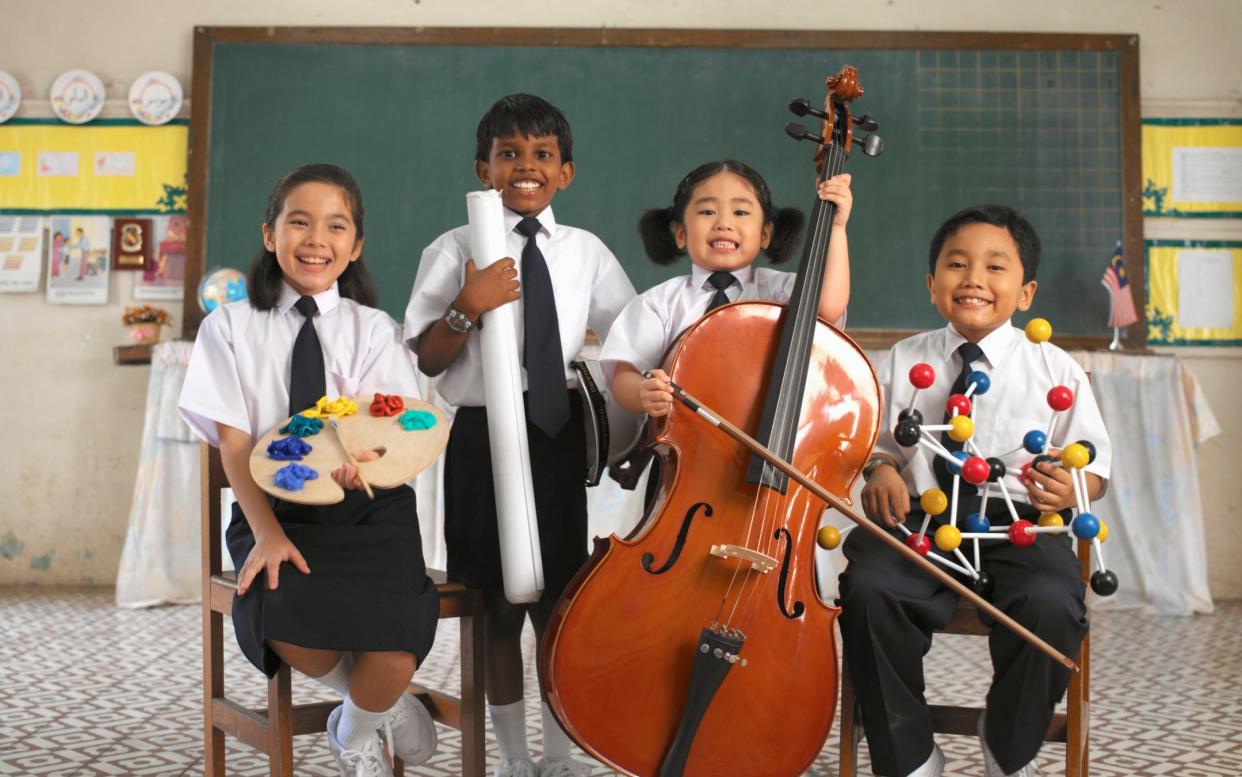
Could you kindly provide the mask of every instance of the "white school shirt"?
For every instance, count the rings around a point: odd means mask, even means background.
[[[1071,409],[1057,414],[1047,445],[1057,448],[1085,439],[1096,445],[1096,459],[1084,469],[1107,481],[1110,472],[1111,448],[1108,434],[1084,370],[1064,351],[1048,342],[1045,346],[1053,378],[1051,382],[1038,345],[1029,341],[1024,332],[1007,322],[977,342],[984,354],[973,363],[973,369],[989,374],[991,388],[981,396],[972,396],[974,424],[973,442],[985,457],[999,456],[1006,465],[1005,486],[1014,502],[1029,503],[1026,488],[1020,480],[1020,467],[1034,457],[1025,450],[1009,453],[1022,445],[1024,435],[1033,428],[1048,433],[1053,413],[1045,397],[1054,384],[1068,386],[1075,396]],[[907,374],[916,363],[928,363],[936,371],[933,386],[919,392],[914,407],[922,413],[925,425],[942,425],[946,402],[961,365],[955,351],[966,340],[949,324],[944,328],[916,335],[896,343],[877,373],[884,396],[884,423],[874,451],[894,457],[912,496],[939,486],[933,467],[934,455],[922,445],[906,449],[896,443],[892,432],[900,412],[909,406],[914,389]],[[989,507],[1003,505],[1003,496],[995,487],[989,497]]]
[[[670,279],[644,292],[628,304],[617,319],[602,347],[599,362],[606,381],[611,383],[618,363],[627,362],[640,372],[659,367],[664,354],[681,333],[703,315],[717,291],[708,281],[712,271],[693,264],[690,275]],[[797,274],[752,265],[731,272],[738,280],[723,291],[731,303],[741,300],[766,301],[784,304],[790,300]],[[844,325],[845,313],[835,324],[839,327]]]
[[[590,328],[603,341],[620,311],[635,295],[634,288],[612,252],[592,232],[556,223],[550,206],[536,216],[541,226],[535,238],[545,259],[553,286],[567,386],[576,384],[576,378],[568,365],[583,349],[586,329]],[[442,316],[465,284],[465,266],[471,255],[468,224],[438,236],[423,252],[405,316],[404,335],[411,349],[417,348],[417,338]],[[472,328],[456,358],[437,379],[437,391],[450,405],[479,407],[485,405],[482,345],[476,328]],[[515,229],[523,217],[505,208],[504,217],[509,255],[515,259],[521,283],[521,254],[527,239]],[[524,296],[517,301],[516,324],[519,353],[524,341]],[[524,368],[521,381],[525,390],[527,380]]]
[[[284,282],[275,308],[261,312],[245,300],[218,307],[200,324],[177,409],[198,437],[218,447],[217,422],[249,433],[256,440],[289,416],[289,388],[293,345],[305,318],[293,306],[301,295]],[[399,325],[384,312],[340,297],[336,283],[328,290],[313,297],[319,309],[313,320],[324,355],[327,396],[385,394],[420,397],[413,356],[403,344]]]

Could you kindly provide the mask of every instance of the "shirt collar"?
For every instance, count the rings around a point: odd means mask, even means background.
[[[1016,331],[1009,320],[988,334],[977,343],[981,349],[990,366],[994,368],[998,365],[1011,344]],[[967,340],[949,322],[945,329],[943,355],[946,362],[950,360],[957,348]]]
[[[691,288],[696,290],[713,288],[708,285],[707,279],[713,271],[693,264],[690,276]],[[744,292],[753,281],[755,271],[753,264],[742,268],[730,271],[739,282]]]
[[[555,236],[557,225],[551,205],[534,217],[540,222],[541,232],[550,238]],[[504,208],[504,222],[507,233],[515,231],[517,224],[525,217],[507,208]]]
[[[339,304],[340,296],[337,282],[334,282],[329,289],[313,296],[321,316],[331,311]],[[288,312],[302,295],[290,286],[287,282],[282,280],[280,294],[276,307],[279,313],[283,315]]]

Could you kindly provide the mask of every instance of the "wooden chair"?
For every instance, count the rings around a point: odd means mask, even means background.
[[[1067,712],[1055,714],[1044,737],[1044,742],[1060,742],[1066,745],[1066,777],[1085,777],[1089,774],[1088,739],[1090,631],[1082,640],[1076,660],[1081,671],[1072,674],[1066,696]],[[842,670],[841,681],[839,772],[840,777],[856,777],[859,745],[862,733],[861,713],[847,673]],[[983,710],[979,708],[938,705],[930,705],[933,732],[937,733],[976,737],[978,719]],[[979,620],[975,606],[960,599],[957,609],[950,621],[939,633],[987,636],[988,630]],[[1078,541],[1078,554],[1082,567],[1082,579],[1088,582],[1091,569],[1090,542]]]
[[[290,667],[283,665],[267,685],[267,708],[251,710],[225,697],[223,653],[223,617],[230,615],[236,587],[235,572],[222,572],[220,491],[227,484],[218,449],[202,445],[202,516],[205,776],[225,777],[224,745],[226,733],[267,754],[271,777],[293,777],[292,736],[325,731],[328,715],[338,702],[292,705]],[[428,709],[435,721],[462,731],[462,775],[483,775],[485,766],[485,718],[483,672],[483,593],[449,581],[439,570],[427,570],[440,592],[440,618],[460,618],[460,657],[461,699],[411,683],[410,690]],[[403,774],[399,759],[395,765],[396,774]]]

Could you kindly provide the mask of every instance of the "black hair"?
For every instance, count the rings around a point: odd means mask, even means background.
[[[761,208],[764,222],[773,226],[770,242],[765,252],[774,264],[785,261],[796,246],[802,230],[804,218],[800,210],[790,207],[776,208],[772,203],[770,191],[762,176],[750,166],[735,160],[720,160],[699,165],[678,183],[671,207],[647,209],[640,218],[638,228],[647,255],[655,264],[666,265],[671,264],[687,252],[675,244],[674,225],[684,223],[684,214],[695,188],[704,181],[721,172],[732,172],[747,181],[755,192]]]
[[[271,230],[284,207],[285,201],[291,191],[302,184],[316,182],[336,185],[343,191],[351,209],[351,214],[356,230],[355,240],[361,241],[364,236],[364,210],[361,192],[353,176],[346,169],[330,164],[307,164],[287,172],[277,181],[268,198],[263,222]],[[260,310],[269,310],[275,307],[279,298],[283,274],[275,254],[262,245],[250,268],[247,280],[248,299],[254,307]],[[376,289],[360,254],[357,260],[350,262],[337,280],[339,296],[351,299],[365,306],[376,306],[378,299]]]
[[[1023,271],[1023,285],[1036,279],[1042,251],[1041,242],[1032,224],[1021,214],[1010,206],[987,204],[968,207],[953,215],[938,228],[931,240],[929,254],[929,272],[934,276],[937,260],[945,242],[964,226],[974,223],[984,223],[1006,229],[1016,244]]]
[[[556,136],[562,163],[572,162],[572,131],[563,113],[552,104],[539,97],[522,93],[518,93],[498,99],[481,118],[476,131],[476,161],[486,162],[489,158],[494,141],[512,134],[519,133],[526,137]]]

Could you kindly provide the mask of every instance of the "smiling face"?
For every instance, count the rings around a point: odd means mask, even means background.
[[[712,271],[732,271],[749,266],[771,241],[772,225],[766,222],[754,188],[745,179],[733,172],[722,171],[699,183],[690,194],[680,223],[674,224],[674,235],[678,247],[686,250],[693,264]]]
[[[932,303],[963,337],[973,342],[977,342],[1010,319],[1016,310],[1027,311],[1031,306],[1037,285],[1034,280],[1023,284],[1023,267],[1017,245],[1007,229],[989,224],[976,222],[966,224],[946,239],[936,260],[935,273],[926,277]]]
[[[574,176],[574,163],[562,161],[558,138],[552,135],[526,137],[520,133],[511,133],[493,141],[491,151],[486,161],[476,161],[476,174],[484,185],[500,192],[504,206],[523,216],[536,216],[548,206],[558,190],[568,187]]]
[[[301,295],[314,295],[328,290],[350,264],[360,256],[364,241],[358,237],[352,213],[353,209],[344,190],[337,185],[319,182],[308,182],[291,189],[286,197],[281,211],[272,226],[264,224],[262,228],[264,247],[275,254],[285,280]]]

